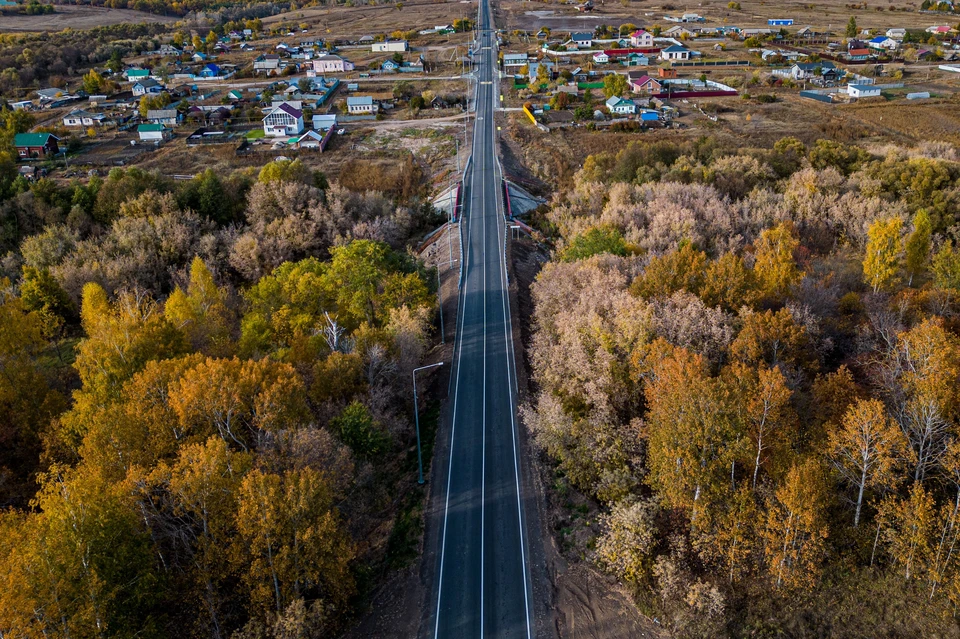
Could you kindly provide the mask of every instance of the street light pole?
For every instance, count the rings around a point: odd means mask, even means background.
[[[418,484],[423,485],[424,483],[422,457],[421,442],[419,424],[419,416],[417,392],[416,381],[416,373],[419,371],[440,366],[442,366],[443,362],[433,364],[414,369],[412,373],[413,382],[414,402],[416,434],[419,477],[418,478]]]

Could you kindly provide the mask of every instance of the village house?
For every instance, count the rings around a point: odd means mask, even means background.
[[[170,44],[162,44],[158,50],[158,54],[165,57],[170,56],[178,56],[182,55],[182,51],[178,48]]]
[[[955,30],[948,26],[941,26],[935,25],[927,28],[924,30],[928,33],[939,36],[945,36]]]
[[[881,93],[881,89],[875,85],[859,84],[848,84],[847,91],[849,97],[860,99],[858,98],[880,97]]]
[[[541,61],[531,61],[528,65],[528,78],[531,83],[537,80],[539,68],[542,64],[546,71],[548,79],[552,79],[554,69],[556,64],[549,60],[545,59]]]
[[[58,142],[60,138],[50,133],[22,133],[14,135],[14,145],[17,151],[18,157],[23,159],[34,158],[44,158],[55,155],[59,152]]]
[[[314,72],[320,74],[327,73],[346,72],[354,70],[354,65],[353,63],[338,56],[330,54],[318,56],[312,63]]]
[[[314,129],[318,131],[325,131],[331,128],[335,128],[337,125],[337,114],[317,114],[312,117],[312,124]]]
[[[273,108],[263,119],[263,127],[265,135],[271,137],[289,137],[294,135],[298,135],[304,131],[304,123],[302,111],[287,102],[284,102]]]
[[[221,68],[217,64],[211,63],[207,63],[198,75],[203,78],[215,78],[220,77],[223,73]]]
[[[588,49],[592,47],[593,41],[593,36],[591,33],[581,32],[576,33],[571,33],[571,42],[579,49]]]
[[[137,129],[137,132],[140,140],[146,142],[159,142],[172,137],[172,130],[162,124],[148,123],[146,124],[140,124]]]
[[[132,90],[132,96],[139,97],[146,95],[155,95],[164,91],[164,87],[156,80],[152,78],[145,78],[134,83]]]
[[[72,111],[63,117],[63,125],[67,127],[82,127],[101,126],[107,118],[104,114],[96,113],[92,113],[78,109]]]
[[[610,62],[610,58],[608,54],[602,51],[593,54],[593,62],[597,64],[606,64]]]
[[[906,35],[906,28],[891,28],[886,31],[885,35],[890,38],[897,40],[903,40]]]
[[[146,69],[136,68],[132,68],[124,71],[124,75],[127,81],[132,82],[150,77],[150,70]]]
[[[381,42],[376,42],[371,45],[373,52],[383,53],[384,52],[405,52],[409,50],[409,46],[407,40],[389,40]]]
[[[347,110],[350,115],[360,115],[373,114],[378,111],[378,105],[372,100],[374,99],[370,96],[347,97]]]
[[[658,93],[661,91],[661,84],[658,80],[643,73],[630,72],[628,75],[628,85],[633,93],[645,94]]]
[[[666,37],[683,39],[695,37],[696,34],[691,30],[682,26],[676,25],[664,31],[662,35]]]
[[[769,28],[746,28],[741,31],[740,34],[744,40],[751,37],[757,37],[768,36],[773,34],[777,31]]]
[[[183,116],[176,109],[170,108],[171,109],[148,110],[147,113],[146,119],[149,123],[162,124],[166,126],[177,126],[182,120]]]
[[[509,53],[503,55],[503,62],[504,72],[508,74],[514,74],[518,73],[520,68],[528,64],[528,55],[525,53]]]
[[[280,56],[277,54],[262,54],[255,59],[253,65],[255,73],[262,73],[268,75],[276,74],[280,72]]]
[[[788,69],[776,69],[772,72],[776,75],[786,75],[796,81],[809,80],[827,73],[832,73],[836,71],[835,65],[829,61],[819,61],[821,62],[801,63],[797,63]]]
[[[636,105],[632,100],[628,100],[617,96],[613,96],[607,100],[605,104],[612,114],[621,115],[631,115],[635,114],[637,109]]]
[[[877,50],[888,51],[894,51],[899,48],[900,44],[897,40],[884,36],[877,36],[867,42],[868,48]]]
[[[685,61],[690,59],[691,55],[691,51],[684,47],[677,45],[673,45],[661,51],[660,54],[661,59],[667,61]]]
[[[626,57],[622,59],[622,62],[628,66],[648,66],[650,63],[650,59],[647,55],[633,52],[635,53],[629,53]]]
[[[653,34],[642,29],[639,29],[631,34],[630,39],[630,43],[632,47],[641,48],[650,48],[654,46]]]
[[[869,59],[874,56],[868,48],[854,48],[848,50],[846,55],[848,60],[856,62],[859,61],[864,61]]]
[[[305,132],[302,136],[298,138],[294,146],[299,149],[306,150],[322,150],[322,146],[324,135],[318,131],[310,130]]]

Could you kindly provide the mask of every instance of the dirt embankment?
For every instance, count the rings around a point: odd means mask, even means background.
[[[601,573],[592,564],[562,551],[563,542],[553,534],[569,517],[562,499],[554,492],[552,479],[554,470],[549,460],[536,446],[529,431],[524,429],[525,459],[530,470],[531,488],[536,493],[545,571],[542,577],[545,583],[539,584],[549,612],[544,620],[549,626],[541,634],[566,639],[658,638],[668,636],[655,622],[641,614],[625,592],[612,579]],[[534,385],[529,375],[528,347],[532,338],[531,325],[533,306],[530,287],[549,256],[547,250],[527,237],[510,242],[511,290],[515,332],[514,338],[518,346],[518,363],[519,402],[530,401]]]

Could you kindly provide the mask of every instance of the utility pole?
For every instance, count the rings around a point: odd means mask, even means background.
[[[414,400],[415,422],[418,463],[418,469],[419,473],[418,480],[418,484],[424,485],[421,442],[419,424],[419,414],[416,381],[416,372],[444,365],[442,362],[437,363],[417,368],[412,372]]]

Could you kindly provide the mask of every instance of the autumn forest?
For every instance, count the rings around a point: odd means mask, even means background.
[[[870,149],[824,140],[809,145],[788,137],[768,149],[730,149],[708,137],[688,142],[641,142],[587,159],[569,191],[555,197],[536,222],[544,234],[557,238],[556,251],[531,288],[535,308],[528,356],[538,391],[521,412],[550,461],[553,498],[569,513],[553,525],[568,556],[588,558],[624,584],[642,610],[679,637],[957,637],[956,609],[960,601],[960,305],[960,251],[957,246],[960,165],[951,147],[933,143],[907,150],[891,147]]]
[[[415,488],[408,376],[423,355],[437,303],[429,272],[405,250],[409,238],[438,223],[415,191],[406,196],[350,190],[288,159],[223,176],[208,172],[183,183],[133,168],[68,184],[3,175],[0,186],[0,630],[4,637],[323,637],[340,631],[365,592],[390,567],[408,561],[420,537],[405,507]],[[10,111],[6,132],[17,128]]]

